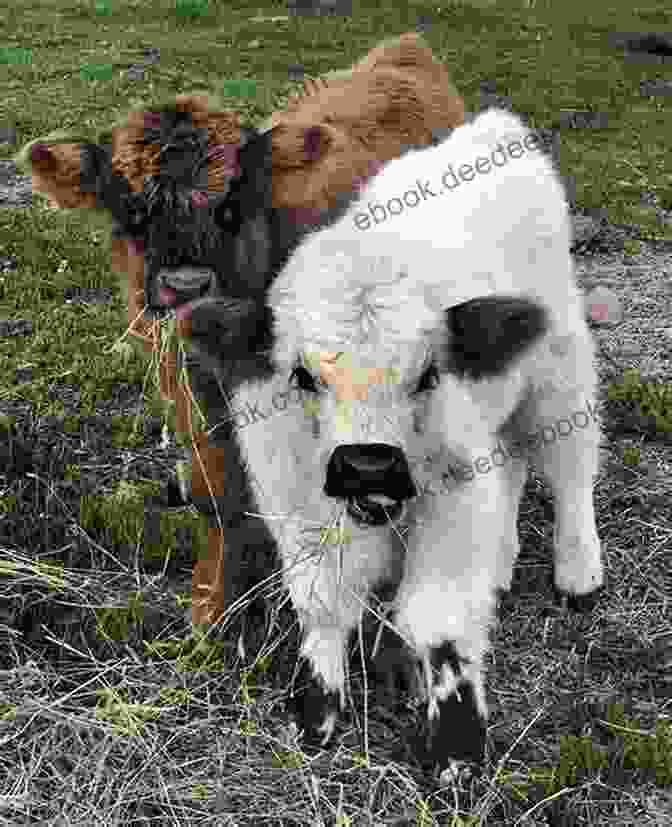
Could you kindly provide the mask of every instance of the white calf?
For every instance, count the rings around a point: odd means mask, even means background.
[[[594,409],[593,346],[573,274],[567,206],[559,179],[527,128],[512,114],[492,109],[456,131],[443,143],[388,163],[336,224],[305,239],[269,291],[267,302],[275,324],[256,336],[256,352],[241,335],[235,355],[246,366],[235,392],[236,402],[270,412],[257,424],[239,428],[237,435],[259,507],[278,541],[287,586],[305,632],[302,653],[311,668],[312,682],[299,713],[306,734],[328,741],[344,691],[344,651],[370,588],[387,575],[397,554],[405,554],[403,576],[397,599],[396,626],[425,669],[431,757],[441,770],[483,759],[487,710],[481,669],[496,587],[508,587],[518,548],[516,516],[530,458],[546,476],[555,494],[555,585],[570,596],[588,595],[602,585],[603,573],[592,499],[599,435]],[[302,405],[286,398],[294,383],[310,398]],[[411,528],[402,544],[399,526],[403,520]]]

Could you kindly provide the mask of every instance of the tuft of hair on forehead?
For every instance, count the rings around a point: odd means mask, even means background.
[[[191,93],[176,96],[168,100],[144,104],[131,110],[116,122],[114,126],[99,135],[99,141],[112,144],[112,166],[114,171],[124,176],[133,192],[142,192],[145,176],[156,176],[161,172],[160,155],[161,147],[158,141],[147,141],[147,130],[158,125],[161,113],[181,113],[189,115],[194,128],[207,130],[208,146],[222,148],[221,152],[211,154],[208,161],[208,189],[214,192],[226,192],[231,175],[231,155],[244,139],[238,113],[222,110],[219,100],[213,96],[202,93]],[[232,148],[230,153],[223,151],[228,147]]]
[[[441,324],[441,312],[427,305],[424,285],[401,269],[393,254],[361,258],[360,242],[356,239],[332,238],[328,230],[313,235],[298,247],[269,291],[268,300],[273,312],[276,341],[274,356],[277,365],[285,368],[296,358],[296,354],[306,351],[337,351],[351,350],[361,356],[378,354],[386,360],[405,352],[414,352],[420,342],[428,341]]]

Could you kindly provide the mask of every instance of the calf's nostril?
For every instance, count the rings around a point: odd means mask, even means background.
[[[378,476],[383,474],[391,469],[395,462],[395,458],[388,456],[378,456],[364,453],[362,454],[352,455],[347,458],[346,463],[351,466],[354,471],[364,476],[374,475]]]

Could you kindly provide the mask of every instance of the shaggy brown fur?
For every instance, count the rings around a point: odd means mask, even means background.
[[[431,51],[418,34],[409,33],[378,45],[350,70],[306,82],[303,93],[289,102],[284,111],[272,115],[264,128],[273,128],[273,206],[295,209],[298,217],[331,206],[339,194],[352,191],[354,181],[368,177],[378,164],[399,156],[407,145],[429,145],[434,133],[464,124],[464,108],[444,66],[435,60]],[[80,145],[67,138],[53,136],[31,142],[19,154],[16,161],[31,170],[33,189],[46,195],[57,208],[95,207],[95,196],[80,189]],[[194,497],[221,493],[226,458],[222,449],[208,444],[207,436],[193,426],[190,389],[178,381],[175,353],[163,353],[160,368],[162,397],[176,403],[176,431],[189,437],[193,451],[191,489]],[[113,170],[124,175],[134,191],[141,191],[144,177],[159,172],[158,146],[144,141],[146,111],[159,108],[147,106],[143,111],[132,112],[109,132]],[[213,622],[225,611],[223,582],[226,554],[225,539],[218,525],[209,527],[209,557],[194,564],[192,621],[196,624]],[[144,318],[144,257],[134,254],[126,240],[112,238],[112,268],[127,281],[129,327],[149,353],[159,351],[158,323]],[[237,113],[218,111],[207,95],[180,95],[168,104],[174,110],[191,112],[194,125],[207,128],[210,146],[226,149],[240,145],[241,129]],[[211,158],[208,168],[209,189],[222,192],[232,172],[226,151]],[[178,335],[189,338],[191,325],[187,322],[178,322]],[[36,144],[47,145],[48,151],[30,152]]]
[[[275,206],[308,209],[324,209],[333,204],[336,196],[351,189],[353,179],[368,177],[371,162],[384,162],[399,156],[407,145],[429,145],[435,132],[464,124],[464,103],[452,85],[446,68],[435,59],[431,51],[417,34],[409,33],[378,45],[346,75],[339,73],[322,83],[309,86],[302,97],[290,102],[283,112],[275,113],[267,122],[269,127],[275,127],[273,139],[273,198]],[[317,137],[316,159],[305,147],[306,130],[320,127]]]
[[[126,125],[115,127],[112,134],[113,168],[127,179],[132,190],[138,192],[142,191],[144,177],[148,175],[158,175],[160,171],[159,152],[158,144],[144,142],[144,133],[146,122],[145,110],[130,112]],[[181,95],[176,97],[175,101],[171,108],[178,112],[189,112],[194,126],[198,128],[207,128],[209,146],[229,145],[237,146],[242,140],[238,113],[224,112],[213,112],[210,108],[210,102],[208,96],[190,95]],[[224,163],[219,161],[209,163],[208,187],[211,191],[224,192],[226,181],[230,176]]]

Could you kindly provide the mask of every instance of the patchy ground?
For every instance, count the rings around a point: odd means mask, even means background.
[[[91,524],[97,541],[81,526],[81,497],[116,489],[118,482],[156,480],[161,486],[144,504],[145,544],[152,525],[158,531],[161,512],[172,513],[169,487],[178,453],[160,445],[160,419],[145,419],[143,447],[114,448],[112,417],[139,411],[142,389],[129,383],[70,435],[56,418],[31,419],[29,405],[1,401],[0,412],[16,416],[16,438],[4,432],[0,443],[3,501],[15,500],[0,519],[3,571],[15,574],[0,585],[4,668],[14,677],[2,693],[6,732],[40,739],[43,769],[33,767],[30,812],[46,817],[55,810],[46,797],[49,781],[66,776],[88,786],[93,757],[120,772],[145,769],[136,804],[123,811],[150,814],[164,811],[152,790],[156,784],[175,786],[170,767],[179,768],[189,755],[204,755],[214,737],[229,756],[228,768],[218,765],[216,788],[226,789],[224,811],[241,813],[261,761],[264,767],[268,818],[230,823],[307,824],[289,802],[284,818],[271,816],[281,802],[304,796],[301,780],[309,766],[273,710],[292,671],[278,666],[278,652],[269,657],[276,676],[255,678],[263,685],[257,704],[241,690],[240,667],[217,678],[181,672],[178,663],[194,653],[177,649],[186,629],[176,594],[189,591],[190,528],[177,531],[171,560],[143,561],[138,547],[103,523]],[[550,782],[560,736],[585,736],[608,756],[608,784],[644,784],[628,822],[624,811],[614,824],[662,825],[672,806],[664,791],[672,781],[672,758],[661,759],[668,775],[662,789],[654,785],[655,770],[623,769],[624,752],[617,735],[628,730],[601,723],[614,716],[612,705],[622,703],[639,731],[651,731],[672,701],[672,636],[668,604],[672,591],[672,434],[657,434],[635,404],[608,400],[606,391],[629,368],[638,368],[643,381],[672,384],[670,302],[671,242],[644,241],[638,254],[624,256],[622,243],[636,239],[637,230],[579,217],[577,272],[585,292],[604,286],[618,299],[622,320],[594,326],[602,383],[601,410],[605,426],[602,471],[596,489],[598,523],[607,556],[608,592],[590,617],[564,615],[554,607],[549,593],[551,500],[542,483],[532,477],[521,511],[522,552],[511,598],[503,602],[488,676],[492,703],[491,756],[499,761],[518,736],[526,736],[500,772],[500,780],[470,813],[490,811],[490,824],[509,823],[503,813],[519,810],[513,790],[526,789],[532,803]],[[381,787],[387,824],[410,824],[409,795],[393,783],[389,761],[398,761],[421,792],[427,785],[404,744],[414,717],[370,674],[368,683],[376,687],[368,711],[369,774],[386,765],[391,776]],[[333,784],[352,766],[364,766],[362,731],[345,736],[339,759],[326,753],[312,769]],[[606,788],[579,762],[580,787],[564,793],[564,803],[546,808],[561,819],[591,808]],[[173,747],[165,742],[166,768],[148,785],[149,732],[168,734],[177,727],[182,734]],[[64,383],[49,390],[68,414],[77,411],[78,386]],[[97,289],[70,295],[67,300],[82,303],[110,302],[109,291]],[[150,653],[141,640],[174,639],[170,659]],[[9,771],[24,749],[11,734],[1,761]],[[204,766],[198,776],[208,810],[217,812]],[[219,725],[205,712],[205,691],[217,698]],[[354,710],[362,710],[362,677],[353,674]],[[18,796],[7,812],[25,813],[28,801]],[[102,721],[114,722],[129,734],[113,737]],[[280,630],[272,629],[262,652],[272,652]],[[25,198],[26,182],[19,178],[12,184],[17,198]],[[624,465],[624,453],[639,450],[638,463]],[[4,335],[26,335],[27,330],[5,325]],[[0,263],[6,272],[20,265],[6,256]],[[37,558],[64,568],[35,569]],[[435,818],[442,809],[440,795],[430,807]],[[141,612],[127,609],[141,593]],[[72,813],[83,810],[72,798],[66,809]],[[288,661],[294,651],[282,646]]]

